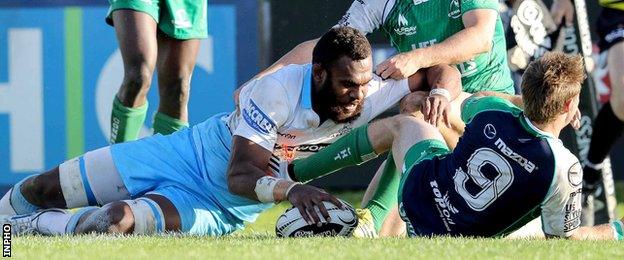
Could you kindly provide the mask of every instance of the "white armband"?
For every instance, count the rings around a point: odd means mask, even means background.
[[[429,94],[430,98],[433,95],[440,95],[444,97],[450,102],[451,100],[451,95],[449,91],[445,89],[439,88],[434,88],[433,90],[432,88]]]
[[[254,190],[260,202],[268,203],[271,202],[279,202],[287,199],[288,194],[292,188],[296,185],[302,183],[288,180],[276,178],[271,176],[265,176],[257,180],[256,185]]]

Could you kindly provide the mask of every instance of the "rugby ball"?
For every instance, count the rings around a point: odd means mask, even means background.
[[[293,207],[286,210],[277,220],[275,231],[278,237],[300,237],[323,236],[350,236],[358,223],[358,219],[352,206],[343,201],[340,201],[345,205],[345,209],[341,209],[330,202],[323,202],[330,216],[331,220],[328,222],[323,222],[320,226],[316,224],[309,225],[302,216],[297,208]],[[316,211],[320,218],[323,218],[317,207]]]

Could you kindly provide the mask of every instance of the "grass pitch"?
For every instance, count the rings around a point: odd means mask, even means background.
[[[250,225],[244,230],[227,237],[215,238],[170,235],[150,237],[132,236],[88,236],[66,237],[47,237],[33,236],[12,238],[12,256],[16,258],[41,259],[183,259],[191,258],[196,259],[437,259],[560,259],[624,259],[624,244],[616,241],[569,241],[560,239],[548,240],[518,240],[451,238],[444,237],[432,239],[398,239],[394,238],[374,239],[328,238],[288,239],[276,239],[274,233],[274,225],[277,218],[289,205],[282,203],[260,216],[257,222]],[[346,192],[338,194],[340,198],[353,203],[356,207],[361,197],[361,192]],[[619,201],[624,201],[624,184],[620,184],[618,189]],[[624,213],[624,204],[618,206],[620,218]]]

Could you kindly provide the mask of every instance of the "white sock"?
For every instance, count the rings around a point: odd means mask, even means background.
[[[8,189],[10,190],[0,199],[0,216],[3,215],[12,216],[17,214],[11,205],[10,201],[11,193],[12,189]]]
[[[68,212],[52,211],[48,211],[40,214],[37,219],[37,229],[41,234],[48,235],[62,235],[66,234],[66,228],[73,214]]]

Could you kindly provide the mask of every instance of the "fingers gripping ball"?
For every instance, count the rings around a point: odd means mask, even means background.
[[[286,210],[278,219],[276,225],[276,233],[277,237],[300,237],[323,236],[350,236],[358,223],[358,219],[352,206],[343,201],[341,201],[345,207],[343,209],[329,202],[323,201],[324,204],[331,218],[329,222],[323,222],[319,225],[315,224],[308,224],[297,208],[293,207]],[[318,208],[314,208],[321,219],[322,217]]]

